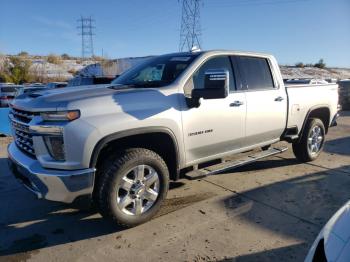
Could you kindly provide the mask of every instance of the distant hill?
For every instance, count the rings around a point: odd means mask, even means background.
[[[91,75],[100,76],[105,75],[112,76],[119,75],[131,67],[151,57],[137,57],[121,58],[109,60],[102,59],[94,60],[82,61],[78,58],[69,57],[68,59],[61,56],[36,56],[26,55],[25,58],[31,60],[32,64],[30,68],[31,72],[41,75],[42,79],[46,79],[49,81],[53,79],[58,80],[68,80],[77,75],[84,76],[93,76]],[[289,66],[280,66],[283,78],[321,78],[325,79],[327,78],[346,79],[350,78],[350,69],[342,68],[327,68],[323,69],[312,67],[306,67],[302,68]],[[1,71],[2,65],[8,56],[0,56],[0,71]]]
[[[324,68],[324,69],[313,67],[306,67],[302,68],[289,66],[280,66],[281,71],[283,78],[311,78],[326,79],[330,78],[335,79],[350,79],[350,69],[344,68]],[[122,58],[111,60],[106,64],[100,63],[90,65],[80,71],[80,75],[119,75],[126,70],[150,57],[136,57],[134,58]]]
[[[280,66],[281,72],[283,76],[283,78],[312,78],[325,79],[329,78],[342,79],[349,79],[350,77],[350,69],[346,68],[327,68],[323,69],[314,67],[304,67],[304,68],[285,66]]]
[[[23,55],[19,56],[13,55],[0,55],[0,72],[4,70],[4,66],[6,62],[10,61],[10,57],[19,57],[24,60],[28,60],[31,61],[31,65],[29,69],[29,72],[38,77],[38,81],[60,81],[67,80],[74,77],[75,74],[84,68],[88,65],[93,64],[99,62],[94,60],[90,61],[82,61],[81,59],[72,57],[65,59],[60,56],[48,55],[50,56],[41,56]]]

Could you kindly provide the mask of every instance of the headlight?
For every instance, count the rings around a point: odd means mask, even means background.
[[[45,112],[40,114],[44,121],[72,121],[79,118],[80,116],[80,111],[78,110],[72,110],[70,111],[65,111],[49,112]]]
[[[53,158],[58,161],[64,161],[65,159],[64,144],[63,137],[61,136],[44,136],[44,140],[47,148],[52,158]]]

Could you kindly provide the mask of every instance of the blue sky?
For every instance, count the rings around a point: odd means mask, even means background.
[[[95,55],[101,55],[102,50],[110,58],[151,55],[177,51],[179,44],[181,6],[178,0],[102,0],[98,1],[82,0],[31,0],[0,0],[0,52],[14,54],[23,50],[32,54],[65,53],[79,56],[81,52],[81,42],[77,30],[77,20],[80,15],[87,16],[92,15],[96,21],[96,35],[94,39]],[[322,57],[329,66],[350,67],[350,0],[203,0],[201,10],[202,40],[202,49],[227,49],[266,52],[274,54],[281,64],[293,64],[300,61],[312,64]]]

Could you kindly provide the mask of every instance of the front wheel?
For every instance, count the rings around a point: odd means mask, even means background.
[[[303,133],[301,139],[293,143],[293,151],[297,159],[303,162],[307,162],[315,160],[320,154],[323,148],[325,139],[325,128],[323,122],[319,119],[315,118],[313,119],[308,119],[308,120]]]
[[[121,225],[129,227],[143,223],[149,220],[156,214],[167,194],[169,182],[169,174],[167,166],[163,159],[157,154],[150,150],[142,148],[132,148],[126,150],[117,156],[107,164],[107,171],[101,174],[98,191],[98,202],[101,213],[104,217],[110,218]]]

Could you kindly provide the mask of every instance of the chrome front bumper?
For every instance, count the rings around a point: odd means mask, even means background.
[[[91,195],[93,190],[95,170],[91,168],[80,170],[65,170],[49,169],[43,168],[37,160],[30,157],[18,149],[18,148],[13,141],[8,147],[8,160],[9,166],[15,177],[22,182],[24,186],[32,192],[39,198],[40,198],[67,203],[71,203],[79,197]]]

